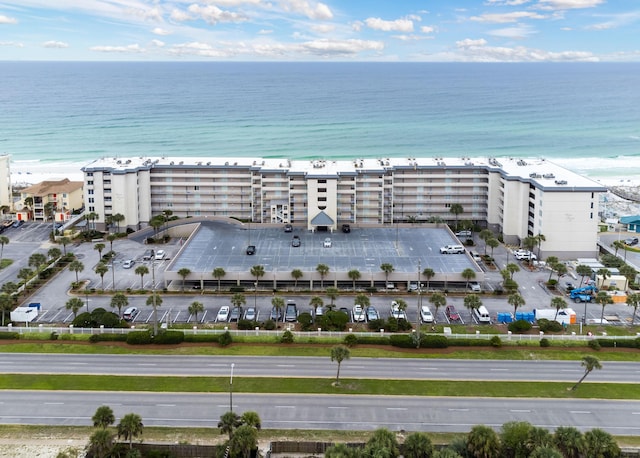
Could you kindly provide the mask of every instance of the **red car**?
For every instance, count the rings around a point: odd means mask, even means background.
[[[455,307],[455,306],[451,305],[447,305],[445,309],[445,314],[450,321],[456,321],[460,320],[460,316]]]

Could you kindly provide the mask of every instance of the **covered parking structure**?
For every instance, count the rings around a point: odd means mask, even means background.
[[[330,286],[352,289],[354,283],[348,272],[357,270],[360,276],[356,283],[356,289],[385,288],[387,280],[398,289],[406,289],[411,281],[447,288],[448,284],[458,282],[462,284],[467,281],[461,275],[466,268],[475,271],[474,281],[484,282],[484,272],[469,254],[440,254],[440,246],[460,243],[447,226],[426,224],[377,227],[353,227],[350,233],[337,232],[333,233],[310,231],[297,227],[287,234],[280,225],[241,224],[207,220],[197,221],[189,221],[190,233],[164,273],[165,284],[181,284],[183,277],[177,273],[183,268],[191,271],[184,279],[189,285],[207,289],[217,289],[218,279],[212,275],[215,268],[223,268],[226,274],[219,279],[225,289],[234,286],[255,288],[256,277],[251,275],[251,268],[259,264],[264,268],[264,275],[258,279],[258,288],[282,288],[314,289]],[[394,270],[387,276],[381,269],[382,264],[390,264]],[[328,266],[328,271],[323,277],[317,270],[319,263]],[[434,276],[427,280],[422,274],[425,268],[433,269]],[[299,237],[302,243],[299,247],[292,246],[293,235]],[[254,255],[246,254],[249,244],[257,247]],[[296,283],[292,274],[295,269],[303,273]],[[329,236],[332,246],[326,247],[324,241]],[[185,232],[178,225],[170,230]]]

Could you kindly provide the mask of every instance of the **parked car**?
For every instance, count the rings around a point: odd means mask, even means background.
[[[454,234],[458,237],[472,237],[472,231],[468,230],[461,230],[457,232]]]
[[[391,306],[390,314],[392,318],[397,319],[405,319],[406,321],[407,317],[406,314],[404,310],[400,310],[398,303],[396,301],[392,301]]]
[[[284,232],[292,232],[293,230],[293,226],[290,224],[285,224],[284,228]]]
[[[292,241],[292,247],[300,247],[301,244],[301,240],[299,236],[295,235],[294,234]]]
[[[229,322],[237,322],[242,316],[242,307],[238,306],[232,308],[229,314]]]
[[[345,233],[350,233],[351,231],[350,225],[348,224],[343,224],[342,227],[342,232]]]
[[[270,314],[270,319],[274,321],[278,321],[282,319],[282,314],[281,309],[280,309],[276,307],[272,307]]]
[[[328,248],[329,248],[333,245],[332,244],[331,238],[327,237],[328,238],[325,238],[323,243],[323,247]]]
[[[320,306],[320,305],[316,307],[314,311],[315,318],[323,316],[325,312],[325,310],[324,306]]]
[[[216,322],[224,322],[228,321],[229,318],[230,308],[229,306],[222,306],[218,312],[216,318]]]
[[[634,237],[630,238],[628,238],[624,240],[624,244],[631,246],[637,245],[639,241],[639,239]]]
[[[245,320],[254,321],[257,319],[257,312],[255,307],[249,307],[245,310],[244,314],[244,318]]]
[[[17,228],[21,227],[24,223],[24,221],[22,220],[16,220],[13,224],[12,226],[15,228]]]
[[[139,309],[136,307],[128,307],[124,310],[123,315],[123,319],[126,321],[132,321],[136,318],[139,313]]]
[[[445,314],[450,321],[456,321],[460,320],[460,316],[456,309],[454,305],[447,305],[445,308]]]
[[[434,320],[433,314],[427,305],[422,305],[420,312],[420,319],[422,323],[432,323]]]
[[[142,258],[144,261],[148,261],[153,259],[155,255],[155,253],[153,249],[146,249],[144,253]]]
[[[443,254],[460,254],[465,252],[464,246],[460,245],[446,245],[440,248],[440,253]]]
[[[337,311],[343,313],[349,317],[350,313],[348,309],[349,308],[344,307],[340,307]]]
[[[377,310],[374,306],[368,306],[366,310],[366,317],[368,322],[370,322],[374,320],[378,320],[380,318],[379,314]]]
[[[481,292],[481,287],[479,283],[475,282],[469,284],[469,289],[473,292]]]
[[[514,255],[517,260],[537,260],[537,256],[529,250],[519,249],[514,252]]]
[[[358,305],[358,304],[353,306],[352,313],[352,318],[353,322],[362,322],[366,321],[366,318],[364,310],[361,305]]]
[[[295,303],[291,301],[289,301],[286,306],[285,313],[285,321],[288,322],[296,322],[298,316],[297,307]]]
[[[128,269],[132,268],[135,263],[135,261],[130,259],[128,259],[122,262],[124,263],[122,264],[124,269]]]
[[[157,250],[155,254],[155,259],[158,260],[164,260],[165,256],[165,251],[163,250]]]
[[[256,251],[256,247],[253,245],[249,245],[246,250],[246,254],[249,255],[254,255]]]

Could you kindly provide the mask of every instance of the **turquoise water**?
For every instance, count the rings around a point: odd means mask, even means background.
[[[640,64],[555,64],[311,63],[92,63],[0,62],[0,153],[11,153],[13,161],[61,162],[82,165],[102,156],[240,156],[349,159],[358,157],[503,156],[544,157],[565,164],[577,171],[615,176],[629,172],[631,164],[640,163]]]

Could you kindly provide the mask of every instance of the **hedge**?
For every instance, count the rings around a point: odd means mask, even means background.
[[[205,342],[217,343],[219,339],[219,334],[184,334],[184,342],[207,343]]]
[[[622,340],[606,339],[595,339],[601,347],[610,347],[633,348],[640,348],[640,337],[635,339],[626,339]]]
[[[19,333],[15,332],[0,332],[0,340],[10,340],[19,339],[20,337]]]
[[[465,347],[478,347],[491,345],[490,344],[489,340],[485,339],[461,339],[456,338],[448,340],[448,346]]]
[[[89,341],[94,343],[102,341],[118,341],[127,342],[127,334],[103,333],[105,334],[94,334],[90,336]]]
[[[357,336],[357,344],[382,345],[391,345],[389,337],[385,336]]]
[[[156,335],[153,340],[153,343],[158,344],[181,344],[184,340],[184,334],[182,331],[172,330],[165,330]]]
[[[449,344],[448,340],[445,336],[439,335],[426,335],[428,336],[423,336],[420,342],[420,348],[447,348]]]
[[[152,344],[152,337],[150,331],[132,331],[127,334],[127,338],[126,340],[127,344],[133,345],[137,345]]]

